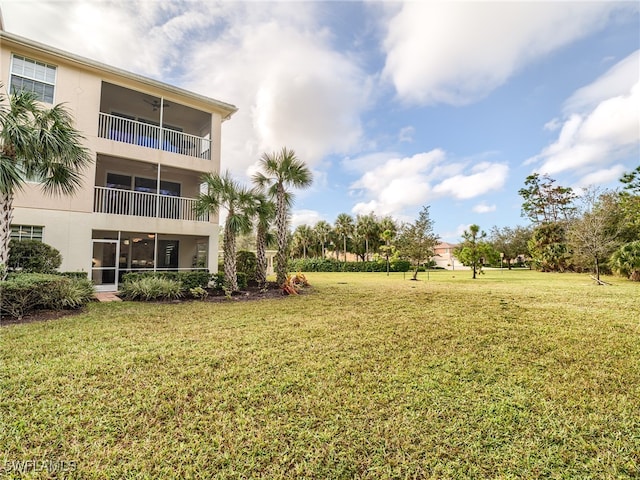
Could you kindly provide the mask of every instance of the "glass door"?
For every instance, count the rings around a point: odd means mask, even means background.
[[[92,280],[97,291],[117,291],[118,266],[119,250],[119,242],[116,240],[93,239],[92,264]]]

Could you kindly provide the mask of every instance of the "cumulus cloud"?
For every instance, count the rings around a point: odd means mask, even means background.
[[[394,157],[366,172],[350,186],[351,191],[364,198],[351,209],[355,213],[368,213],[372,211],[379,215],[401,215],[404,210],[421,205],[432,199],[443,197],[450,197],[458,199],[470,199],[501,188],[505,183],[508,173],[508,166],[500,163],[483,162],[477,163],[451,161],[443,150],[436,149],[429,152],[420,153],[409,157],[400,158]]]
[[[556,140],[526,162],[536,164],[536,171],[551,175],[563,172],[569,172],[585,177],[577,181],[579,185],[607,183],[612,180],[611,176],[621,168],[618,162],[638,151],[640,144],[640,83],[638,72],[640,68],[640,49],[621,61],[592,83],[576,91],[567,101],[564,108],[565,115]]]
[[[425,105],[439,103],[462,105],[481,99],[528,63],[598,29],[607,23],[610,15],[619,10],[636,7],[606,2],[494,2],[423,2],[405,1],[389,21],[383,46],[387,56],[382,76],[393,84],[399,97],[408,103]]]
[[[324,25],[323,12],[319,5],[311,2],[151,2],[144,0],[92,2],[68,0],[61,9],[58,2],[10,2],[3,11],[7,30],[96,60],[168,82],[238,106],[240,111],[223,126],[222,167],[237,175],[246,176],[248,167],[257,161],[262,152],[279,150],[283,145],[291,148],[312,167],[318,166],[327,154],[351,152],[362,137],[360,114],[367,104],[372,81],[360,67],[354,53],[333,48],[332,34]],[[56,29],[45,28],[55,23]]]
[[[362,135],[360,113],[367,103],[370,79],[347,54],[333,50],[330,45],[329,36],[318,26],[308,26],[309,22],[303,22],[304,28],[287,22],[287,18],[279,18],[271,12],[268,16],[255,18],[253,22],[242,21],[229,27],[215,42],[201,42],[190,57],[193,67],[186,78],[187,86],[203,93],[228,99],[241,109],[224,127],[223,163],[236,173],[241,172],[258,159],[261,152],[278,150],[285,145],[295,150],[299,157],[311,166],[319,165],[324,156],[334,153],[347,153],[357,145]],[[253,4],[243,7],[253,9],[261,4]],[[301,8],[293,3],[291,8]]]
[[[474,212],[482,214],[484,213],[488,213],[492,212],[496,210],[496,205],[487,205],[486,203],[482,202],[482,203],[475,205],[472,209]]]
[[[305,225],[314,226],[318,221],[322,220],[326,220],[320,213],[314,210],[296,210],[292,212],[290,222],[292,230],[301,225]]]

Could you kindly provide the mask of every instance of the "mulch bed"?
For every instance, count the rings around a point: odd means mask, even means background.
[[[229,297],[218,290],[209,290],[209,296],[203,301],[216,303],[223,302],[250,301],[265,299],[282,298],[288,296],[274,283],[269,283],[266,289],[261,289],[253,285],[249,286],[243,291],[236,292]],[[19,324],[23,324],[42,321],[54,320],[60,318],[74,316],[83,313],[83,309],[75,310],[37,310],[19,319],[14,317],[2,316],[0,323],[0,327]],[[168,303],[177,304],[186,302],[201,301],[188,298],[175,300],[165,301],[157,301],[151,303]]]

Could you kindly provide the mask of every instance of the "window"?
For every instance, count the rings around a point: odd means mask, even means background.
[[[35,92],[37,100],[49,103],[53,103],[56,77],[56,67],[40,62],[16,55],[12,56],[10,93],[25,91]]]
[[[11,234],[10,239],[19,241],[24,240],[30,240],[43,241],[43,226],[12,225],[11,226]]]

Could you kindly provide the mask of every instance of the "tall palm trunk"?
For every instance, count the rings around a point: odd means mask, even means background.
[[[346,234],[343,238],[344,254],[344,262],[348,261],[347,260],[346,240]]]
[[[287,251],[287,214],[286,193],[282,185],[278,185],[277,193],[276,216],[277,239],[278,247],[278,251],[276,257],[276,272],[278,285],[282,285],[285,283],[287,275]]]
[[[7,275],[7,269],[9,258],[9,244],[11,236],[11,223],[13,216],[13,194],[9,193],[0,193],[0,280],[5,280]]]
[[[237,281],[236,266],[236,238],[231,229],[228,223],[229,223],[230,211],[227,221],[225,225],[223,253],[224,259],[225,286],[229,292],[235,292],[239,290]]]
[[[256,239],[256,280],[260,288],[264,288],[266,284],[267,258],[266,257],[266,229],[263,225],[258,225]]]

